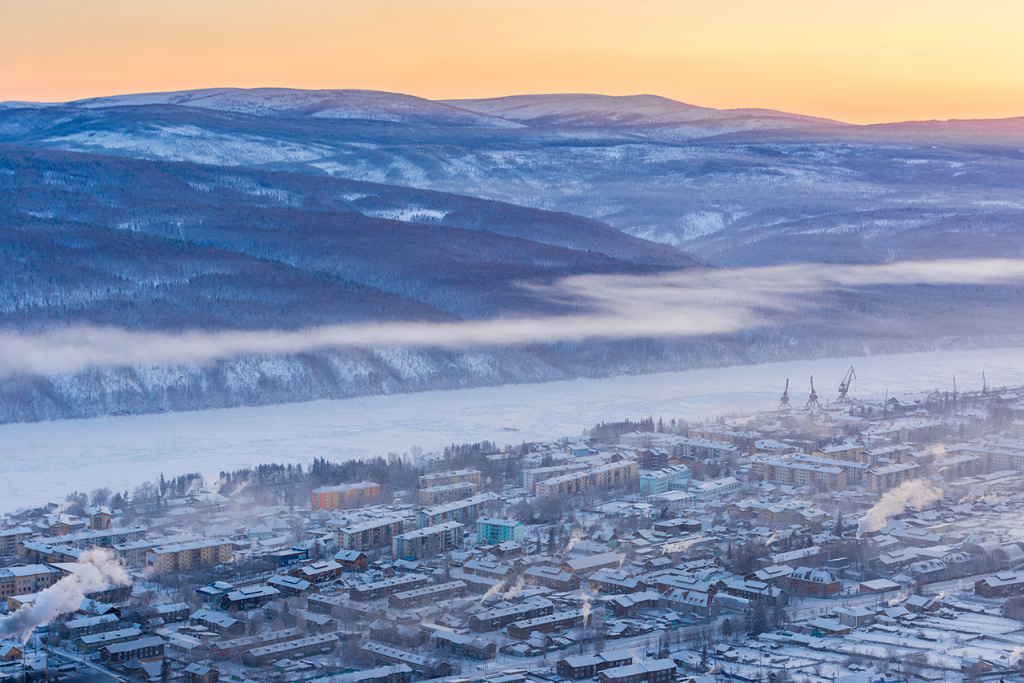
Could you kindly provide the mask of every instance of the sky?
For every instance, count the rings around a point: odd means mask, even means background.
[[[857,0],[315,0],[176,0],[169,2],[121,0],[0,0],[0,100],[61,101],[107,95],[214,87],[357,88],[400,92],[433,99],[494,97],[513,94],[584,92],[620,95],[647,93],[714,108],[761,107],[863,123],[920,119],[1024,117],[1024,3],[1014,0]]]

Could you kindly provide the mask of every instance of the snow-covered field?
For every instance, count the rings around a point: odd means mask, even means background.
[[[813,375],[822,402],[835,397],[835,388],[851,364],[858,372],[852,394],[864,398],[934,389],[951,389],[954,373],[960,390],[981,388],[983,370],[990,386],[1024,385],[1024,348],[959,352],[941,352],[793,362],[602,379],[396,395],[262,407],[0,426],[0,464],[6,493],[0,511],[61,499],[72,490],[88,491],[105,485],[115,490],[129,489],[162,473],[168,476],[199,470],[211,481],[221,472],[264,462],[306,463],[319,456],[336,460],[407,451],[416,444],[429,452],[449,444],[486,440],[504,444],[577,435],[598,422],[650,416],[694,420],[730,412],[775,410],[786,378],[791,379],[791,404],[799,407],[806,399],[809,375]]]

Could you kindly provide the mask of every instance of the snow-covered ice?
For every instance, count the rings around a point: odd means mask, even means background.
[[[487,440],[506,444],[576,435],[598,422],[641,417],[699,419],[736,411],[775,410],[786,378],[790,379],[790,398],[794,407],[804,404],[811,374],[823,402],[832,398],[849,365],[855,366],[857,374],[852,393],[860,398],[951,388],[954,373],[959,389],[980,389],[984,370],[990,386],[1024,384],[1024,348],[940,352],[803,361],[598,379],[382,396],[261,407],[8,425],[0,426],[0,460],[6,489],[1,512],[25,505],[62,500],[67,493],[107,486],[114,490],[129,489],[162,473],[170,476],[199,470],[211,481],[218,473],[264,462],[309,463],[315,456],[337,460],[407,451],[415,444],[429,452],[453,443]]]

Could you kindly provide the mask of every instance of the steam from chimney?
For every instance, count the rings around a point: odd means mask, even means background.
[[[589,622],[592,609],[591,599],[591,595],[584,590],[581,594],[583,601],[581,609],[582,613],[584,626],[586,626]]]
[[[79,560],[79,569],[38,594],[35,601],[24,606],[0,621],[0,639],[19,638],[25,643],[35,628],[61,615],[77,610],[87,594],[104,590],[112,585],[123,586],[130,585],[131,581],[119,559],[113,552],[107,549],[95,548],[82,554]]]
[[[858,528],[858,537],[867,532],[876,531],[882,527],[890,517],[900,514],[909,506],[919,510],[925,506],[942,498],[942,492],[919,479],[905,482],[898,487],[885,493],[879,501],[866,514],[860,521]]]

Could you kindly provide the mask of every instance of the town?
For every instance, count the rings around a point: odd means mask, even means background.
[[[0,680],[108,681],[402,683],[431,679],[465,683],[632,683],[961,681],[1024,679],[1024,387],[898,395],[872,402],[851,398],[852,367],[834,396],[797,399],[787,380],[777,407],[753,415],[727,416],[700,425],[663,417],[599,424],[584,434],[541,443],[452,445],[442,451],[337,463],[318,456],[308,467],[268,464],[206,480],[197,473],[163,477],[129,491],[71,492],[63,502],[5,513],[0,531],[0,592],[7,614],[0,619]]]

